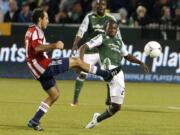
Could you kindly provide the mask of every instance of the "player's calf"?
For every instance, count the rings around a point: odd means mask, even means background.
[[[113,115],[119,111],[120,111],[121,107],[121,105],[116,103],[111,103],[111,104],[108,109],[109,112]]]
[[[60,96],[60,93],[59,92],[54,95],[50,95],[49,97],[51,101],[50,105],[51,103],[51,105],[56,101],[57,101]]]
[[[98,113],[94,113],[93,118],[86,126],[85,128],[89,128],[87,129],[93,128],[98,125],[99,125],[100,122],[112,116],[120,110],[121,106],[120,104],[112,103],[109,107],[104,113],[100,114]]]
[[[97,117],[97,121],[98,123],[112,116],[116,113],[121,109],[121,105],[116,103],[111,103],[111,106],[110,104],[106,111],[99,116]]]
[[[70,105],[73,107],[78,105],[78,100],[81,90],[83,86],[83,84],[87,75],[88,74],[84,72],[80,72],[80,73],[76,80],[75,84],[74,95],[72,103]]]

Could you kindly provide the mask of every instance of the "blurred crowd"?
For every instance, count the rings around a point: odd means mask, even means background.
[[[21,23],[32,22],[31,18],[33,9],[37,7],[41,7],[48,12],[49,16],[50,23],[80,23],[86,14],[94,10],[96,5],[96,0],[0,0],[0,22],[16,22]],[[107,0],[107,12],[112,13],[121,25],[130,26],[134,27],[135,26],[155,26],[161,24],[165,25],[169,27],[174,26],[180,26],[180,0]]]

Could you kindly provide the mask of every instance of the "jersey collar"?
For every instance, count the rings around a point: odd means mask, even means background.
[[[97,14],[99,13],[95,12],[97,17],[102,18],[106,16],[107,14],[106,10],[105,13],[103,16],[101,16]]]

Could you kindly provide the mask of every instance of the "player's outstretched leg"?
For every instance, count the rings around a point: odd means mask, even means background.
[[[93,74],[103,77],[105,81],[111,81],[113,77],[113,76],[117,75],[121,69],[121,67],[120,66],[115,68],[111,70],[103,70],[96,66],[92,65],[90,65],[84,62],[78,58],[70,58],[69,61],[69,68],[80,68],[82,71]]]
[[[83,72],[81,72],[77,78],[75,83],[74,94],[73,100],[71,104],[71,106],[75,106],[78,105],[78,99],[82,88],[86,77],[87,75],[87,73]]]
[[[43,82],[43,80],[40,81],[44,89],[44,91],[45,89],[49,97],[47,98],[43,101],[41,103],[37,110],[37,111],[33,117],[28,123],[28,125],[27,123],[28,127],[32,128],[37,131],[43,131],[44,129],[40,127],[40,122],[41,118],[45,115],[46,112],[47,114],[48,110],[59,97],[59,91],[58,87],[54,84],[56,82],[52,83],[54,81],[52,80],[51,80]],[[53,86],[51,88],[51,85],[55,85]]]

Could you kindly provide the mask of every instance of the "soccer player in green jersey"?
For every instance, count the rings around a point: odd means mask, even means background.
[[[75,40],[73,44],[72,52],[78,49],[78,45],[80,41],[83,37],[86,32],[88,39],[88,40],[96,36],[101,33],[103,33],[105,32],[104,28],[104,24],[108,22],[110,20],[115,20],[115,18],[109,14],[105,12],[106,8],[106,0],[97,0],[96,3],[96,12],[92,12],[86,15],[81,25],[80,26],[76,36]],[[78,101],[78,98],[80,93],[85,79],[87,75],[87,73],[83,72],[81,72],[78,76],[75,83],[74,96],[73,103],[72,101],[71,106],[73,106],[77,105]],[[92,48],[94,49],[87,49],[84,56],[84,60],[86,63],[96,65],[94,64],[100,63],[100,60],[98,50],[97,48]],[[120,38],[121,40],[121,37],[119,29],[116,36]]]
[[[139,64],[144,70],[145,72],[149,72],[147,65],[145,64],[141,61],[137,59],[133,56],[129,54],[126,48],[121,39],[120,39],[115,36],[117,32],[118,24],[114,21],[112,20],[107,23],[106,30],[106,34],[100,34],[93,38],[82,46],[80,48],[80,57],[83,61],[83,56],[86,49],[90,49],[96,47],[98,47],[100,58],[102,64],[102,68],[106,68],[111,69],[117,67],[121,65],[121,60],[124,58],[129,61],[133,63]],[[110,92],[110,100],[111,100],[110,104],[105,112],[101,114],[99,113],[94,113],[93,118],[88,124],[85,128],[92,128],[96,126],[102,121],[112,116],[121,109],[121,106],[123,103],[125,92],[125,88],[124,75],[122,69],[117,75],[112,78],[114,79],[109,82]]]

